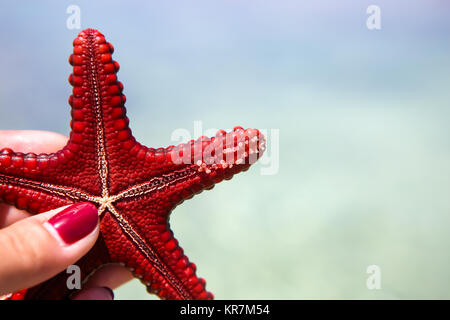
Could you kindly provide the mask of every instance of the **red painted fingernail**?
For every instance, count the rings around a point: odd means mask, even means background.
[[[98,222],[98,210],[94,205],[88,202],[84,202],[75,204],[65,209],[48,220],[48,223],[51,224],[66,244],[71,244],[85,237],[94,230]]]

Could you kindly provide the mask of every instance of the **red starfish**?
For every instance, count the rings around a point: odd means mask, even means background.
[[[139,144],[132,135],[124,104],[123,86],[117,79],[118,63],[112,60],[113,47],[98,30],[88,29],[81,32],[73,42],[74,50],[69,60],[74,69],[68,80],[73,86],[73,93],[69,100],[72,115],[70,139],[63,149],[51,154],[18,153],[8,149],[0,149],[0,200],[32,213],[39,213],[76,202],[89,201],[98,206],[101,219],[101,234],[94,248],[76,264],[81,267],[84,282],[97,268],[109,263],[121,263],[131,270],[147,287],[148,291],[168,299],[210,299],[214,296],[205,290],[205,281],[195,275],[196,268],[183,253],[169,226],[169,215],[177,205],[219,182],[247,169],[264,152],[265,140],[258,130],[236,127],[230,134],[220,130],[216,136],[210,139],[203,137],[175,147],[152,149]],[[62,298],[70,293],[66,286],[67,273],[62,273],[44,283],[12,297],[35,299],[47,299]]]

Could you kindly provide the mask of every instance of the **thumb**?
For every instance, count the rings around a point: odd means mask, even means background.
[[[16,291],[36,285],[52,277],[74,263],[87,253],[94,244],[98,236],[99,231],[98,224],[98,210],[93,204],[84,202],[50,211],[21,220],[4,229],[0,230],[0,295]]]

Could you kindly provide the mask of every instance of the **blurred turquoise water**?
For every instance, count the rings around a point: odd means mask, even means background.
[[[184,128],[192,132],[196,120],[202,121],[203,128],[231,128],[236,125],[270,130],[279,128],[279,172],[273,175],[261,175],[262,164],[257,164],[248,171],[184,203],[172,213],[171,224],[179,241],[217,298],[242,299],[369,298],[448,298],[449,269],[450,171],[449,83],[450,79],[449,4],[443,1],[339,1],[316,1],[312,4],[300,4],[296,1],[216,1],[150,1],[98,1],[24,2],[2,1],[0,5],[0,129],[41,129],[68,134],[70,117],[67,99],[72,89],[66,80],[71,71],[67,59],[72,49],[72,40],[79,31],[66,29],[66,8],[72,4],[80,6],[82,28],[98,28],[116,48],[114,57],[121,65],[119,79],[124,83],[131,128],[140,142],[153,147],[175,144],[170,138],[175,129]],[[136,280],[117,290],[117,298],[152,298]],[[366,9],[371,3],[381,7],[381,30],[371,31],[366,28]],[[368,265],[379,265],[382,274],[380,290],[367,290]],[[275,142],[269,134],[269,156]]]

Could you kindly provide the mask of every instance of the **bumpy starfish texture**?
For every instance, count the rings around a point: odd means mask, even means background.
[[[260,156],[265,148],[265,138],[255,129],[244,129],[237,127],[230,133],[220,130],[214,138],[202,137],[195,141],[166,148],[147,148],[136,141],[128,126],[122,85],[117,79],[118,63],[112,60],[113,47],[99,31],[89,28],[81,32],[73,43],[74,49],[69,61],[74,68],[69,80],[73,87],[73,93],[69,99],[72,117],[70,139],[63,149],[51,154],[18,153],[7,148],[0,150],[0,200],[31,213],[40,213],[69,204],[88,201],[95,204],[99,210],[101,235],[92,250],[76,264],[81,267],[83,282],[99,268],[110,263],[119,263],[130,269],[146,286],[148,291],[166,299],[210,299],[214,296],[205,289],[205,280],[197,277],[195,264],[190,262],[174,237],[169,224],[169,215],[177,205],[206,189],[210,189],[217,183],[249,168]],[[63,272],[45,283],[9,296],[14,299],[56,299],[66,297],[70,292],[66,287],[67,274]]]

